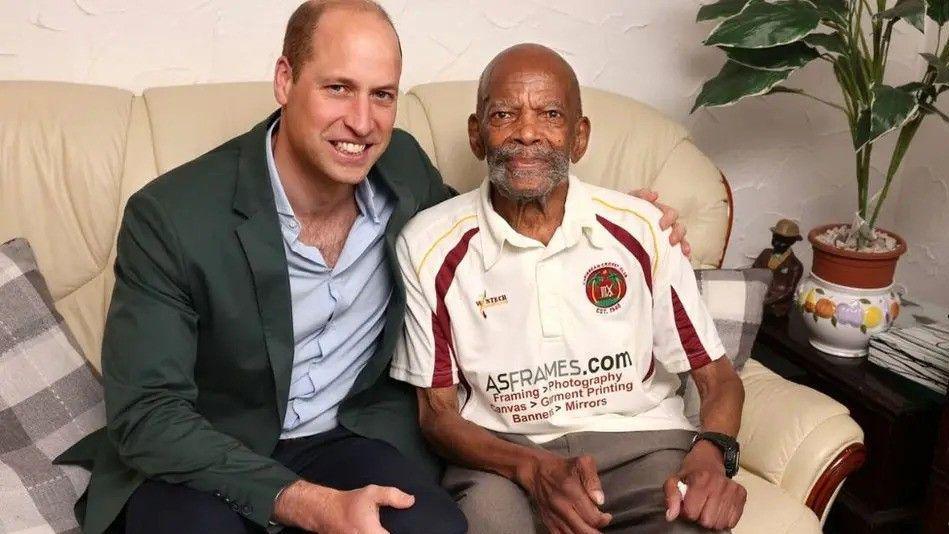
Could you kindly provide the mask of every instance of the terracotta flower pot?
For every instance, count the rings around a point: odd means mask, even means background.
[[[826,281],[843,286],[864,289],[875,289],[891,286],[898,259],[908,249],[905,240],[893,232],[883,231],[897,240],[897,249],[883,253],[873,253],[842,250],[817,240],[817,236],[821,235],[829,228],[841,226],[844,224],[830,224],[814,228],[808,234],[808,238],[813,248],[813,260],[811,272]]]
[[[797,288],[797,303],[809,331],[810,343],[822,351],[841,356],[858,357],[866,355],[870,335],[888,329],[899,313],[899,298],[892,290],[893,276],[898,259],[907,249],[905,240],[891,232],[885,232],[897,240],[897,249],[883,253],[870,253],[841,250],[816,240],[818,235],[841,224],[818,226],[809,232],[808,238],[813,247],[813,260],[811,272]]]

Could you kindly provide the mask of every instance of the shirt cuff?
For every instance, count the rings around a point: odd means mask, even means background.
[[[268,534],[274,534],[286,528],[285,526],[278,523],[272,519],[268,520],[267,530]],[[290,484],[288,485],[281,488],[276,494],[273,500],[273,510],[277,509],[276,508],[276,504],[283,492],[288,488]],[[296,482],[292,482],[291,484],[297,483]]]

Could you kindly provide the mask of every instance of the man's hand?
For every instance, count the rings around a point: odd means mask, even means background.
[[[725,476],[722,454],[714,445],[706,441],[699,441],[686,456],[679,472],[667,479],[664,485],[667,508],[666,519],[673,522],[680,515],[709,529],[720,530],[734,528],[742,514],[747,495],[744,487]],[[688,486],[684,499],[677,486],[680,480]]]
[[[551,534],[595,534],[612,520],[611,515],[603,512],[598,508],[605,500],[593,458],[587,455],[570,458],[564,458],[555,454],[544,451],[525,467],[518,470],[517,481],[533,499],[537,507],[540,518]]]
[[[414,497],[395,488],[372,485],[349,491],[341,491],[300,480],[285,488],[277,500],[273,514],[274,520],[282,525],[297,527],[307,531],[323,534],[349,534],[355,532],[362,534],[389,534],[380,524],[379,511],[380,507],[387,506],[403,509],[411,507],[414,503]]]
[[[691,247],[689,243],[685,238],[687,230],[685,226],[678,221],[678,211],[667,205],[658,202],[658,193],[647,189],[638,189],[630,193],[631,195],[649,202],[653,204],[662,211],[663,214],[660,220],[660,227],[663,231],[671,226],[672,230],[669,240],[671,245],[674,246],[681,243],[681,250],[686,257],[690,257],[691,251]]]

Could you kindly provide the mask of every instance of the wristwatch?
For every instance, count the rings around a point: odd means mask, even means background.
[[[709,441],[719,448],[723,454],[724,460],[725,474],[728,478],[732,478],[738,472],[740,446],[734,438],[725,434],[713,432],[698,432],[694,436],[690,447],[690,451],[698,441],[703,440]]]

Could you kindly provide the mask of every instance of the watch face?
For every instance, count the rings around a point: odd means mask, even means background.
[[[727,455],[726,462],[726,475],[730,478],[737,474],[739,463],[740,453],[737,447],[733,448],[730,448],[729,454]]]

